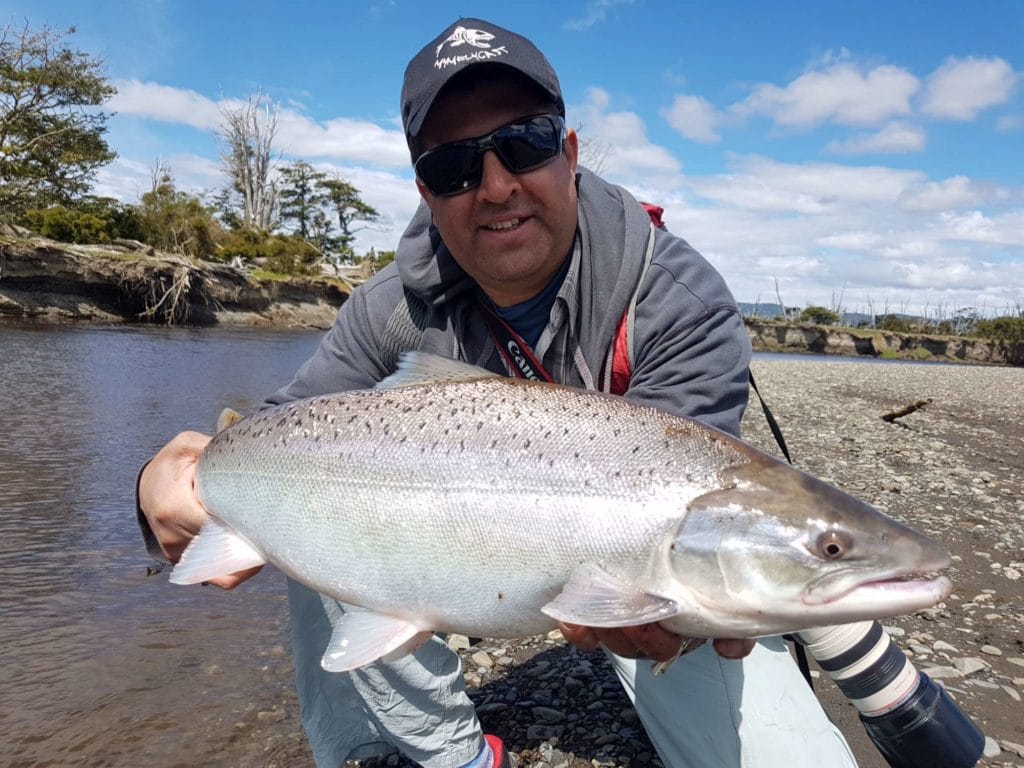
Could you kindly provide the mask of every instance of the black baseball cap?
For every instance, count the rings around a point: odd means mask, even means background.
[[[503,66],[520,73],[530,79],[552,98],[561,116],[565,117],[565,108],[557,76],[546,58],[528,39],[489,22],[471,18],[462,18],[450,25],[412,59],[406,68],[401,95],[402,120],[408,144],[411,148],[434,101],[445,85],[455,76],[472,67],[483,65]]]

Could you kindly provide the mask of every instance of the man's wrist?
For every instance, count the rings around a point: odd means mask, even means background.
[[[164,552],[141,507],[140,488],[142,476],[152,459],[142,465],[138,473],[135,486],[135,505],[138,525],[148,554],[161,562],[169,563],[170,561]]]

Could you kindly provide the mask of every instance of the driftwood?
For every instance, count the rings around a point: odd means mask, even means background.
[[[881,415],[882,420],[891,423],[895,423],[895,420],[902,417],[924,408],[932,402],[931,397],[917,402],[895,411]]]

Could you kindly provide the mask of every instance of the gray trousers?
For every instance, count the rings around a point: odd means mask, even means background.
[[[856,763],[843,737],[829,721],[779,638],[766,638],[742,661],[721,660],[708,643],[676,661],[664,675],[652,676],[649,662],[630,660],[607,654],[666,768],[854,768]],[[457,768],[475,757],[481,746],[481,728],[465,690],[459,657],[436,637],[408,656],[391,663],[377,663],[351,673],[334,674],[323,671],[319,662],[331,633],[331,616],[340,614],[342,607],[289,579],[294,658],[302,720],[318,768],[339,768],[344,761],[398,750],[427,768]]]

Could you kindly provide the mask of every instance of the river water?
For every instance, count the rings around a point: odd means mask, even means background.
[[[156,565],[145,553],[134,518],[134,477],[141,463],[180,429],[210,432],[220,409],[228,404],[245,413],[286,381],[316,347],[320,333],[272,331],[0,327],[0,766],[227,766],[267,764],[246,734],[271,728],[298,732],[297,712],[288,707],[291,686],[284,577],[270,569],[230,594],[212,587],[178,587],[167,583],[167,571],[147,576],[147,566]]]

